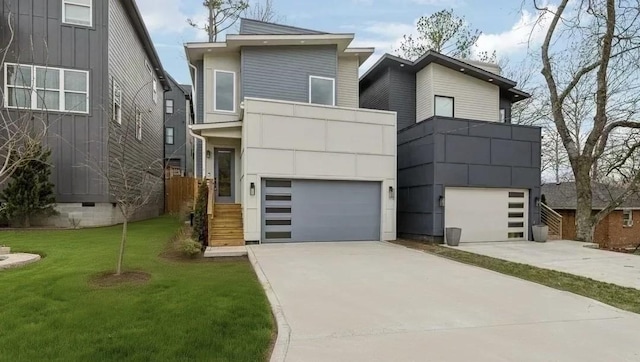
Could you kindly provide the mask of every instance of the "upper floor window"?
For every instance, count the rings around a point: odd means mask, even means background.
[[[136,139],[138,140],[142,140],[142,113],[139,107],[135,107],[135,123]]]
[[[155,104],[156,103],[157,105],[158,93],[157,85],[158,87],[157,80],[155,77],[152,80],[152,98]]]
[[[454,97],[448,97],[435,95],[435,116],[450,117],[454,117]]]
[[[166,113],[169,114],[173,114],[174,112],[174,100],[170,99],[168,99],[164,102],[166,103]]]
[[[309,85],[309,102],[313,104],[317,104],[335,106],[335,78],[329,78],[313,76],[310,76]]]
[[[502,108],[500,110],[500,122],[505,123],[506,121],[506,109]]]
[[[112,100],[112,119],[118,123],[122,125],[122,90],[118,83],[113,79]]]
[[[89,76],[87,71],[80,71],[67,69],[5,63],[5,104],[10,108],[21,108],[50,111],[60,111],[76,113],[88,113],[89,105],[88,89],[89,85]]]
[[[233,72],[216,70],[214,74],[215,93],[214,98],[214,111],[235,112],[235,73]]]
[[[626,227],[632,227],[633,225],[633,210],[627,209],[628,210],[623,210],[623,226]]]
[[[174,128],[172,127],[167,127],[165,130],[165,143],[168,145],[173,145],[174,143]]]
[[[92,4],[93,0],[62,0],[62,18],[64,23],[85,26],[92,26],[93,13]]]

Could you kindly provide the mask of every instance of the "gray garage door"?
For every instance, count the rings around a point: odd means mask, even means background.
[[[381,204],[381,182],[326,181],[313,180],[263,180],[263,204],[262,217],[263,243],[286,242],[345,241],[365,241],[380,240]]]

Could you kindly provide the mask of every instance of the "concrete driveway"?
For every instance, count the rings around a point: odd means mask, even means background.
[[[585,243],[573,241],[551,241],[544,243],[537,243],[522,241],[520,242],[462,243],[458,249],[474,253],[510,261],[527,264],[543,268],[560,271],[622,286],[640,289],[640,256],[587,248]]]
[[[639,336],[640,316],[622,311],[582,297],[387,243],[373,242],[356,242],[249,246],[249,253],[280,318],[279,342],[271,360],[302,361],[634,361],[640,360]]]

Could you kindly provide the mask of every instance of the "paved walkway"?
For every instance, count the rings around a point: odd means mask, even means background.
[[[377,242],[353,243],[349,242],[248,246],[250,255],[279,317],[280,332],[273,360],[300,361],[634,361],[640,361],[640,351],[637,344],[640,316],[610,307],[593,300],[395,245]]]
[[[640,256],[606,251],[585,247],[586,244],[573,241],[550,241],[546,243],[517,242],[469,243],[463,243],[458,249],[506,260],[569,273],[587,277],[596,280],[633,288],[640,289]]]

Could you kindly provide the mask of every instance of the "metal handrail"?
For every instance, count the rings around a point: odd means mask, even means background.
[[[563,227],[563,216],[554,210],[544,203],[540,203],[541,211],[541,221],[549,227],[551,232],[557,235],[562,239]]]

